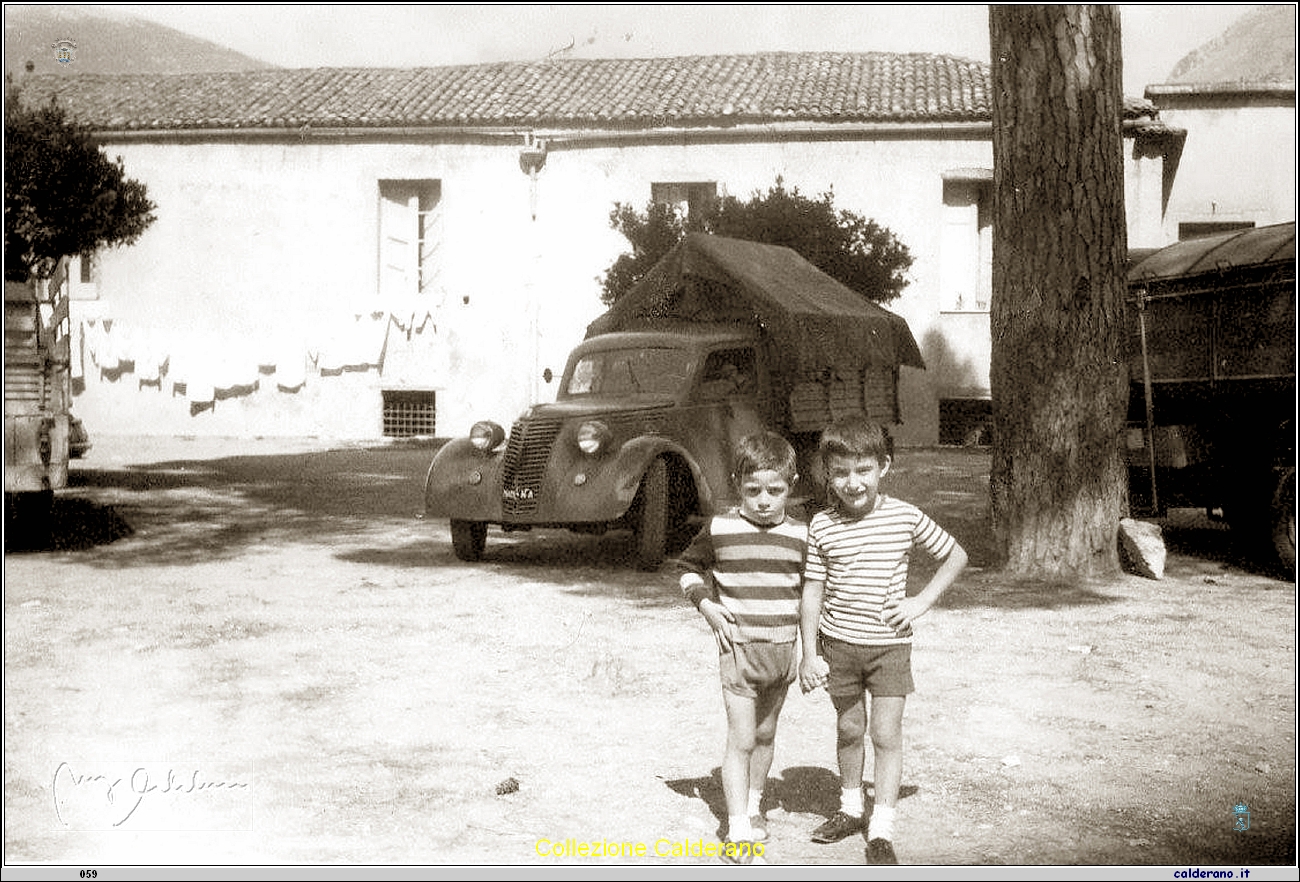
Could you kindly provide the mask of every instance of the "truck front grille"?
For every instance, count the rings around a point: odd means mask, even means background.
[[[503,513],[507,516],[527,515],[536,512],[543,475],[561,425],[558,419],[518,420],[512,427],[503,463],[502,498]]]

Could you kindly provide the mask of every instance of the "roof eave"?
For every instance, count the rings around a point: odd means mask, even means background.
[[[1147,85],[1145,92],[1146,97],[1154,101],[1161,97],[1200,95],[1295,98],[1295,80],[1290,81],[1249,82],[1185,83],[1170,83]]]
[[[975,137],[991,135],[991,120],[958,120],[954,121],[863,121],[828,123],[816,122],[755,122],[723,124],[640,127],[631,126],[531,125],[523,124],[488,126],[411,125],[395,126],[203,127],[149,128],[104,128],[93,131],[97,139],[113,142],[282,140],[324,140],[343,141],[396,139],[407,140],[516,141],[526,134],[546,140],[551,147],[589,142],[683,140],[751,140],[757,137],[886,137],[902,135],[940,137]]]

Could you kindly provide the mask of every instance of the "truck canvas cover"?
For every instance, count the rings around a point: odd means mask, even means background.
[[[1210,278],[1235,270],[1243,270],[1275,264],[1282,265],[1295,262],[1295,222],[1289,222],[1199,238],[1172,244],[1151,254],[1131,269],[1128,278],[1130,284],[1172,283],[1208,274]]]
[[[1211,383],[1227,380],[1262,380],[1294,377],[1296,334],[1295,297],[1295,222],[1289,222],[1179,242],[1155,252],[1132,267],[1128,275],[1129,296],[1145,312],[1132,327],[1129,350],[1134,379],[1141,379],[1146,373],[1154,383]],[[1143,363],[1142,329],[1145,328],[1146,359]]]
[[[903,318],[875,304],[827,274],[787,247],[691,232],[606,312],[588,326],[587,336],[697,322],[742,324],[758,328],[770,343],[774,355],[790,376],[806,376],[828,370],[869,367],[895,370],[901,365],[925,368],[917,343]]]

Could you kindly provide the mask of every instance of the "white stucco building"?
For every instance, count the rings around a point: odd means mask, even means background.
[[[91,431],[232,435],[319,435],[362,439],[407,434],[462,435],[476,418],[509,423],[530,401],[550,399],[568,351],[599,313],[600,276],[628,244],[608,226],[615,202],[642,208],[652,199],[682,203],[725,193],[745,198],[781,180],[811,197],[832,189],[836,206],[872,218],[895,233],[915,257],[908,287],[889,307],[908,320],[929,369],[903,368],[901,444],[960,440],[970,405],[988,397],[992,149],[988,65],[946,56],[879,53],[777,53],[756,55],[630,60],[568,60],[417,69],[312,69],[200,75],[34,76],[24,83],[28,101],[55,95],[149,191],[158,220],[135,245],[74,261],[77,411]],[[1146,102],[1129,101],[1125,115],[1125,184],[1130,246],[1166,245],[1167,158],[1183,140]]]
[[[1189,133],[1182,151],[1170,157],[1176,169],[1167,198],[1164,237],[1170,242],[1227,231],[1296,220],[1296,147],[1295,74],[1296,6],[1288,4],[1263,6],[1248,13],[1216,39],[1194,51],[1176,65],[1165,82],[1148,86],[1145,95],[1160,107],[1160,119]]]

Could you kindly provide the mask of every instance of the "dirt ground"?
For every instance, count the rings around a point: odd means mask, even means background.
[[[453,558],[446,525],[419,518],[430,447],[335,445],[314,441],[99,438],[57,501],[53,548],[6,548],[4,596],[5,868],[203,865],[669,865],[707,863],[724,814],[718,770],[726,728],[707,626],[679,597],[672,572],[636,573],[626,537],[489,531],[486,560],[471,566]],[[1170,556],[1163,581],[1127,576],[1077,587],[1008,580],[991,570],[985,517],[989,456],[978,449],[902,450],[885,490],[922,505],[971,552],[972,568],[916,628],[916,692],[905,711],[905,771],[895,846],[904,865],[1289,867],[1250,878],[1296,878],[1296,600],[1294,583],[1238,555],[1227,531],[1185,511],[1163,523]],[[805,696],[793,687],[782,718],[768,797],[768,864],[860,864],[862,839],[816,846],[807,835],[837,804],[832,711],[824,692]],[[576,846],[598,841],[622,857],[585,857]]]

